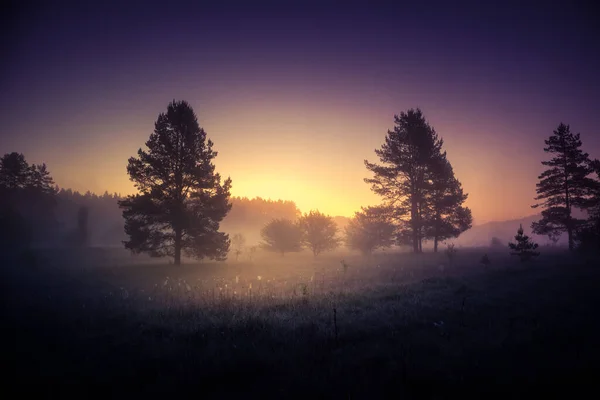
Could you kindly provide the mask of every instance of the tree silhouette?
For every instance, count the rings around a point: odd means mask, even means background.
[[[389,214],[390,210],[383,207],[362,207],[360,212],[356,212],[354,216],[345,229],[345,238],[346,244],[350,249],[358,250],[365,255],[369,255],[377,249],[390,247],[394,242],[395,225],[390,221]]]
[[[234,250],[234,252],[236,256],[236,261],[237,261],[239,257],[243,252],[243,251],[246,241],[245,237],[240,233],[236,233],[232,238],[231,243]]]
[[[288,252],[299,252],[302,248],[302,232],[298,225],[287,219],[274,219],[261,229],[261,236],[263,240],[261,247],[269,251],[278,252],[283,256]]]
[[[529,237],[530,236],[525,235],[521,224],[515,237],[516,243],[509,242],[509,248],[513,251],[509,254],[519,256],[522,261],[526,261],[533,257],[537,256],[541,253],[534,251],[538,248],[538,244],[533,242]]]
[[[174,101],[169,104],[166,113],[159,114],[154,131],[146,143],[147,151],[139,149],[138,156],[129,158],[127,171],[139,193],[119,202],[125,221],[125,230],[130,239],[124,242],[126,248],[136,253],[144,252],[155,257],[172,256],[176,265],[180,265],[182,250],[189,256],[198,259],[208,258],[218,260],[226,259],[230,243],[228,235],[219,231],[220,223],[232,206],[228,202],[232,180],[228,178],[222,185],[220,176],[216,171],[212,161],[218,154],[212,150],[213,142],[207,139],[205,131],[200,127],[192,107],[186,101]]]
[[[580,133],[572,134],[569,126],[561,123],[545,143],[544,151],[553,154],[553,158],[548,161],[542,161],[542,165],[549,167],[538,177],[540,181],[536,184],[537,188],[537,196],[535,200],[540,201],[531,208],[543,207],[542,219],[532,224],[533,233],[544,235],[551,233],[567,232],[569,249],[574,250],[574,233],[582,221],[572,218],[572,207],[583,209],[589,207],[589,191],[594,182],[587,176],[591,173],[589,155],[581,150]]]
[[[385,141],[381,148],[374,151],[383,165],[372,163],[365,160],[366,168],[375,174],[373,178],[366,178],[365,182],[371,184],[372,191],[383,197],[385,206],[392,210],[391,216],[400,226],[401,231],[398,237],[402,240],[410,238],[415,253],[421,252],[421,242],[424,236],[423,229],[425,225],[422,215],[427,187],[428,170],[434,159],[440,155],[443,142],[425,119],[420,109],[412,109],[395,116],[395,125],[393,131],[388,131]],[[405,216],[409,216],[408,222]]]
[[[424,223],[425,238],[434,240],[434,252],[437,252],[439,241],[457,237],[463,232],[471,228],[473,219],[470,208],[461,206],[469,196],[463,192],[461,183],[455,178],[452,166],[443,153],[432,161],[427,172],[428,176],[423,197],[422,216]]]
[[[589,218],[588,219],[577,233],[576,238],[578,251],[596,253],[600,252],[600,160],[594,160],[590,162],[590,167],[595,176],[591,183],[589,188],[590,196]]]
[[[0,186],[6,191],[18,189],[23,189],[32,186],[32,169],[26,161],[24,155],[20,153],[13,152],[4,155],[0,160]]]
[[[11,229],[16,234],[10,241],[22,241],[26,247],[34,242],[48,242],[54,239],[57,228],[55,213],[56,204],[54,183],[47,169],[45,164],[28,164],[23,154],[14,152],[4,155],[0,160],[0,220],[5,221],[0,228],[7,231],[1,235],[11,236]]]
[[[318,211],[311,211],[307,214],[304,214],[298,221],[299,226],[302,231],[302,241],[304,245],[310,249],[315,257],[324,251],[333,250],[339,246],[340,240],[336,237],[337,233],[337,227],[332,217],[323,214]]]

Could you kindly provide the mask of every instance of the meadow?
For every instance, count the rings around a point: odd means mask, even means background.
[[[381,253],[368,257],[347,253],[324,254],[315,259],[307,253],[281,256],[258,252],[252,260],[194,263],[175,266],[160,260],[131,255],[122,249],[92,248],[79,250],[38,250],[28,258],[4,259],[2,271],[3,317],[7,338],[4,343],[5,364],[10,366],[7,381],[22,392],[43,390],[47,397],[108,395],[112,397],[159,396],[187,393],[205,398],[242,397],[295,398],[307,397],[352,398],[378,397],[441,398],[492,396],[529,397],[566,388],[571,392],[591,388],[600,353],[600,325],[595,318],[600,301],[600,273],[597,260],[569,254],[562,250],[542,249],[542,256],[525,264],[507,254],[509,249],[460,249],[451,264],[443,252],[436,254]],[[486,252],[492,263],[486,266],[479,261]]]

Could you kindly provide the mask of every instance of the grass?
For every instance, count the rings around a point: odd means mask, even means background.
[[[282,258],[257,255],[255,262],[209,263],[176,267],[123,256],[118,252],[94,249],[79,254],[41,253],[34,268],[9,262],[3,270],[4,325],[14,339],[5,341],[5,359],[12,367],[8,381],[25,388],[46,389],[49,397],[63,397],[67,394],[105,393],[113,397],[170,395],[187,392],[205,398],[238,396],[363,398],[368,397],[442,398],[496,396],[524,397],[554,391],[561,386],[592,387],[591,372],[598,369],[600,326],[595,317],[600,301],[600,271],[590,262],[561,253],[543,254],[534,262],[522,263],[503,252],[460,249],[450,267],[444,255],[377,254],[367,261],[357,256],[337,254],[316,259],[303,255]],[[492,264],[486,267],[478,263],[486,251]]]

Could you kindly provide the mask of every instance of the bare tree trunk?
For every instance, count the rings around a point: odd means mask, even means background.
[[[417,203],[414,192],[411,201],[412,202],[411,207],[411,219],[413,238],[413,249],[414,253],[419,253],[419,242],[418,221],[417,223],[418,215]]]

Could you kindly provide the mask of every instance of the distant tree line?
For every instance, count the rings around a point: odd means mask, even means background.
[[[119,238],[124,236],[122,220],[116,203],[118,196],[106,193],[101,197],[89,192],[85,194],[57,188],[45,164],[29,164],[23,154],[14,152],[4,155],[0,161],[0,246],[10,249],[34,246],[73,246],[80,247],[87,246],[93,238],[98,241],[105,237],[103,244],[119,244]]]
[[[56,201],[56,190],[52,179],[45,164],[29,164],[23,154],[14,152],[4,155],[0,160],[0,245],[4,251],[28,248],[32,245],[47,244],[52,241],[52,232],[56,230],[57,226],[55,215]]]

